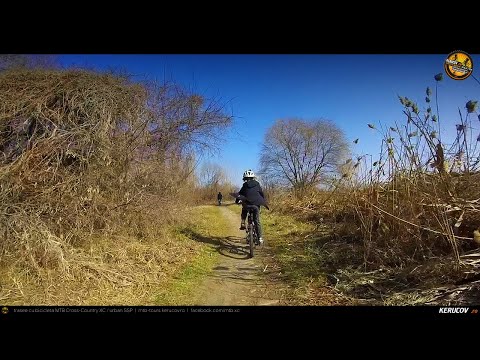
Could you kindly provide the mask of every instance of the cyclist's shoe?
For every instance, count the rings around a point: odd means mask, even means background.
[[[245,230],[246,229],[245,224],[245,222],[242,222],[240,228],[240,230]]]
[[[258,244],[261,245],[265,244],[264,243],[264,242],[263,238],[259,238],[258,240]]]

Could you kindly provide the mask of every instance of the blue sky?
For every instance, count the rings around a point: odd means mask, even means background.
[[[357,154],[378,154],[381,136],[367,127],[367,123],[391,125],[393,121],[404,122],[404,116],[397,95],[405,96],[417,102],[421,110],[425,108],[425,90],[427,86],[435,90],[434,74],[444,73],[443,64],[447,54],[358,55],[330,55],[326,54],[310,55],[246,55],[183,55],[151,54],[147,55],[61,55],[60,60],[63,65],[89,66],[100,69],[119,68],[141,77],[174,80],[187,87],[208,97],[218,98],[228,103],[228,111],[234,115],[235,124],[227,135],[227,142],[221,145],[221,155],[206,160],[219,164],[225,168],[234,183],[240,185],[243,171],[250,168],[257,172],[259,165],[259,154],[265,131],[279,118],[297,117],[307,119],[324,118],[334,121],[345,133],[352,146],[352,151]],[[455,125],[458,121],[458,107],[464,114],[465,103],[469,100],[480,100],[480,85],[471,77],[462,81],[453,80],[444,74],[444,79],[439,83],[438,94],[440,115],[443,131],[455,134]],[[480,78],[475,66],[480,66],[480,56],[471,53],[474,65],[473,76]],[[360,139],[356,146],[352,143],[355,138]],[[434,110],[434,102],[430,103]]]

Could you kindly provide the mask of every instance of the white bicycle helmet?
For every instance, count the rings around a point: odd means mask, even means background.
[[[250,178],[255,178],[255,176],[254,172],[250,169],[246,170],[243,174],[243,179]]]

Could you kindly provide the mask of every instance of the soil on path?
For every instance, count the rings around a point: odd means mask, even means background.
[[[263,260],[265,256],[269,256],[268,239],[266,245],[255,248],[254,258],[249,258],[249,250],[245,238],[245,231],[239,230],[240,216],[229,209],[231,204],[225,204],[220,207],[221,215],[228,220],[229,227],[226,231],[229,235],[212,244],[220,254],[220,260],[213,270],[197,288],[193,297],[195,305],[218,306],[240,306],[283,305],[281,300],[286,287],[277,281],[273,280]]]

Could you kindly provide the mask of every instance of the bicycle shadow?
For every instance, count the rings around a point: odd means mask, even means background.
[[[239,204],[237,204],[234,202],[230,202],[228,203],[222,203],[222,206],[228,206],[226,207],[235,205],[239,206]]]
[[[181,229],[180,233],[196,241],[212,245],[215,247],[217,252],[226,257],[242,260],[250,259],[249,254],[249,250],[245,241],[245,237],[231,236],[223,237],[213,236],[207,237],[190,229]]]

